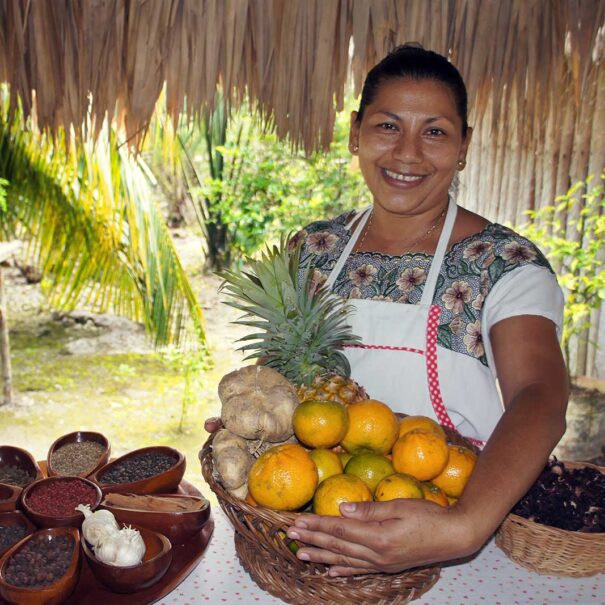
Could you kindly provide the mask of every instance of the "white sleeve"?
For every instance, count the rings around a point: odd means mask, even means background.
[[[482,335],[489,366],[495,376],[495,365],[489,335],[492,327],[497,323],[508,318],[523,315],[536,315],[548,318],[555,324],[558,337],[561,337],[563,315],[564,297],[555,275],[544,267],[528,264],[512,271],[497,282],[486,298],[483,309],[482,320]]]

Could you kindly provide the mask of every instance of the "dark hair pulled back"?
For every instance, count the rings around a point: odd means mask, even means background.
[[[468,125],[468,100],[466,87],[461,75],[455,66],[448,61],[445,57],[433,51],[427,50],[417,43],[409,43],[397,47],[387,55],[377,64],[369,72],[364,83],[357,117],[357,121],[361,123],[365,109],[376,97],[379,87],[385,82],[395,78],[421,80],[432,80],[440,82],[449,88],[454,96],[457,110],[462,122],[462,135],[466,136]]]

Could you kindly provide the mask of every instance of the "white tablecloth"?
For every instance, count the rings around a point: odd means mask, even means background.
[[[605,574],[586,578],[566,578],[545,576],[530,572],[511,561],[496,546],[493,540],[471,561],[463,564],[443,568],[440,579],[429,591],[412,603],[422,605],[605,605]],[[232,527],[221,509],[216,505],[213,509],[215,529],[209,545],[198,566],[175,590],[160,601],[161,605],[234,604],[280,604],[284,602],[259,589],[240,565],[235,552]]]

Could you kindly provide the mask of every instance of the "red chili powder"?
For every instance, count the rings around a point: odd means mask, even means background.
[[[75,507],[81,504],[95,505],[97,498],[97,493],[94,488],[79,480],[78,479],[68,480],[54,481],[41,484],[31,491],[27,499],[27,503],[35,512],[46,515],[53,516],[70,516],[76,514]]]

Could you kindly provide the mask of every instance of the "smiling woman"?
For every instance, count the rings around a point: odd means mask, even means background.
[[[527,239],[458,206],[449,193],[455,174],[464,169],[472,132],[467,123],[467,95],[460,73],[442,55],[406,44],[396,49],[370,71],[363,90],[360,109],[351,116],[350,151],[359,157],[359,164],[373,202],[366,210],[311,224],[294,240],[301,243],[300,278],[311,267],[314,281],[348,299],[352,310],[349,321],[362,343],[346,349],[353,377],[372,397],[386,403],[398,412],[428,416],[485,447],[462,497],[454,507],[443,508],[421,500],[362,503],[341,505],[341,518],[301,515],[287,535],[310,546],[298,550],[298,558],[332,564],[331,575],[394,571],[468,555],[478,549],[532,484],[563,432],[567,394],[566,374],[557,336],[561,326],[563,297],[552,270],[539,250]]]

